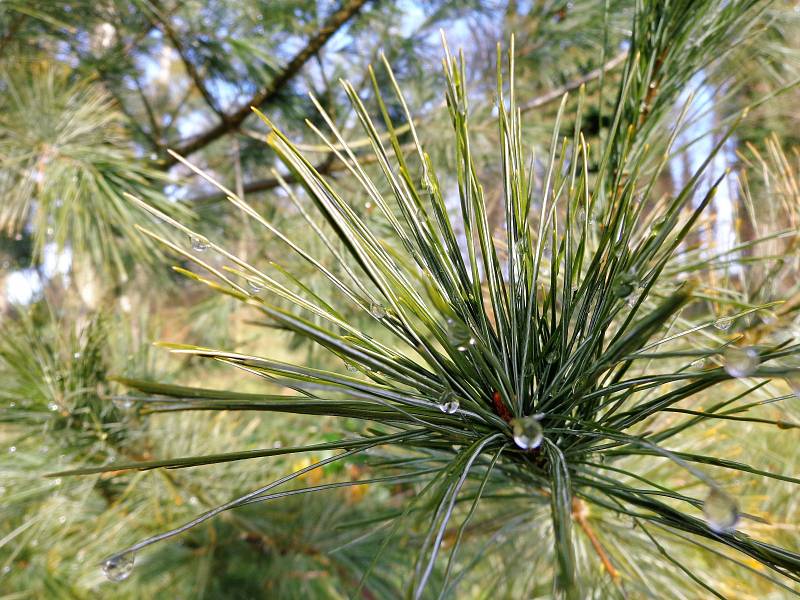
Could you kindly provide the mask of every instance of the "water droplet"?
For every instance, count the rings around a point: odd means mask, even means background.
[[[203,252],[210,247],[210,243],[204,238],[195,236],[191,236],[190,239],[192,249],[196,252]]]
[[[613,294],[618,298],[627,298],[632,294],[636,288],[637,277],[635,272],[631,271],[627,271],[629,272],[621,273],[615,277],[612,289]]]
[[[750,376],[755,371],[759,364],[759,354],[754,348],[740,348],[731,346],[725,350],[724,357],[724,368],[727,373],[733,377],[745,377]]]
[[[777,315],[772,311],[766,310],[758,312],[762,322],[766,325],[775,325],[778,321]]]
[[[702,357],[695,360],[690,363],[690,367],[691,367],[695,369],[700,369],[704,368],[706,360],[704,357]]]
[[[345,361],[345,366],[346,370],[352,373],[358,373],[359,371],[358,367],[352,363]]]
[[[468,347],[473,346],[477,343],[476,342],[475,338],[470,337],[466,344],[461,344],[456,348],[460,352],[465,352],[470,348]]]
[[[450,342],[460,351],[465,351],[468,345],[474,345],[475,341],[467,327],[463,324],[453,319],[447,319],[446,326],[447,335]]]
[[[65,524],[67,520],[67,517],[64,515],[62,515],[58,518],[58,522],[61,524]]]
[[[16,406],[16,402],[12,401],[8,404],[9,409],[10,408],[15,408]]]
[[[118,409],[126,411],[131,409],[133,407],[134,403],[132,399],[127,397],[116,397],[112,399],[112,402]]]
[[[11,446],[8,448],[8,452],[13,454],[14,453],[18,450],[17,449],[15,446]]]
[[[11,567],[8,565],[7,565],[2,568],[2,573],[5,574],[9,573],[11,571]]]
[[[730,328],[734,320],[733,318],[729,317],[722,317],[717,319],[714,323],[714,327],[720,330],[726,330]]]
[[[260,292],[263,288],[260,283],[252,280],[248,280],[248,286],[252,292],[256,293]]]
[[[633,285],[628,283],[617,283],[612,289],[614,295],[618,298],[627,298],[633,293],[634,289]]]
[[[556,362],[558,358],[558,354],[557,351],[553,350],[546,355],[545,360],[547,364],[552,364]]]
[[[48,410],[52,411],[56,411],[58,409],[58,405],[56,402],[52,401],[49,401],[47,405]]]
[[[519,447],[526,450],[538,448],[541,444],[543,440],[543,430],[538,420],[533,415],[515,419],[512,422],[514,443]]]
[[[373,301],[370,305],[369,311],[374,318],[378,319],[382,319],[386,317],[387,313],[386,309],[380,304]]]
[[[73,358],[75,359],[79,359],[81,358],[81,354],[80,352],[76,352],[73,354]]]
[[[730,531],[734,529],[739,519],[738,507],[736,501],[730,496],[724,492],[713,487],[703,503],[703,513],[710,528],[714,531],[720,533]]]
[[[625,300],[626,305],[631,308],[635,307],[644,292],[644,287],[640,286],[632,291],[632,293],[627,296]]]
[[[789,374],[785,378],[794,395],[800,398],[800,371],[796,371]]]
[[[131,553],[121,555],[112,557],[103,562],[102,569],[104,574],[110,581],[117,582],[123,581],[129,577],[134,567],[135,555]]]
[[[454,392],[447,390],[440,397],[438,404],[441,411],[447,414],[454,414],[459,409],[460,403]]]

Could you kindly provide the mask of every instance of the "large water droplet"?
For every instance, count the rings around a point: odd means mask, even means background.
[[[259,282],[252,280],[248,280],[248,286],[253,293],[257,293],[261,291],[264,287]]]
[[[126,411],[131,409],[134,403],[131,398],[123,397],[116,397],[112,399],[112,402],[118,409]]]
[[[800,398],[800,371],[796,371],[791,373],[786,376],[786,380],[794,395]]]
[[[714,327],[720,330],[726,330],[730,328],[733,323],[734,319],[730,317],[722,317],[717,319],[714,323]]]
[[[358,373],[359,371],[358,367],[355,364],[345,361],[345,366],[346,370],[352,373]]]
[[[110,581],[117,582],[123,581],[129,577],[134,567],[135,555],[131,553],[121,555],[112,557],[103,562],[102,569],[104,574]]]
[[[475,338],[470,337],[467,342],[466,344],[461,344],[456,348],[460,352],[465,352],[470,348],[468,347],[473,346],[477,343],[476,342]]]
[[[48,410],[52,411],[56,411],[58,409],[58,405],[56,402],[52,401],[50,401],[47,405]]]
[[[383,319],[387,314],[385,307],[375,301],[371,302],[369,311],[372,316],[377,319]]]
[[[196,236],[192,236],[190,239],[192,249],[196,252],[203,252],[210,247],[210,243],[204,238]]]
[[[724,369],[730,376],[739,378],[749,376],[755,371],[759,364],[759,356],[757,351],[752,348],[740,348],[731,346],[725,350],[724,357]]]
[[[467,350],[469,346],[473,345],[476,343],[469,330],[465,325],[453,319],[447,319],[447,335],[449,340],[452,345],[456,346],[457,350],[463,352]]]
[[[739,519],[738,505],[733,498],[724,492],[716,488],[712,488],[705,500],[703,506],[703,513],[710,528],[718,533],[730,531],[734,529]]]
[[[530,416],[514,419],[512,422],[514,442],[521,448],[527,450],[535,449],[540,446],[543,440],[543,430],[541,425],[535,417]]]
[[[618,298],[626,298],[632,294],[636,288],[636,282],[637,280],[636,275],[632,270],[618,275],[615,279],[612,289],[613,294]]]
[[[440,396],[438,404],[441,411],[447,414],[454,414],[459,409],[460,403],[454,392],[447,390]]]

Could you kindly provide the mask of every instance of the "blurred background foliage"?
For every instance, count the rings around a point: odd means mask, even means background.
[[[371,521],[395,510],[413,489],[352,487],[229,512],[144,557],[124,584],[106,582],[96,563],[111,551],[177,524],[326,454],[302,460],[289,456],[187,469],[55,480],[40,478],[44,473],[91,464],[311,443],[342,430],[323,418],[260,413],[194,412],[143,415],[113,377],[146,377],[203,387],[258,391],[258,383],[191,357],[179,359],[149,345],[156,339],[220,347],[323,367],[332,360],[293,334],[270,327],[241,305],[176,277],[167,270],[160,250],[134,229],[145,217],[123,194],[130,192],[257,262],[284,251],[274,238],[228,207],[223,195],[168,154],[171,148],[238,193],[282,230],[302,238],[309,248],[318,243],[277,181],[283,168],[264,140],[266,128],[249,110],[259,106],[368,217],[375,208],[346,176],[344,165],[308,131],[303,120],[322,125],[309,93],[330,113],[366,166],[375,161],[338,81],[345,76],[366,100],[373,96],[366,67],[385,54],[417,120],[421,141],[440,172],[455,168],[442,92],[440,28],[454,48],[463,48],[469,66],[472,142],[488,197],[500,200],[501,188],[494,114],[496,43],[516,34],[517,94],[524,116],[526,145],[545,156],[560,96],[585,84],[590,106],[611,106],[636,0],[404,0],[389,3],[378,0],[1,0],[0,5],[0,583],[0,598],[349,598],[382,541],[381,532],[360,543],[346,524]],[[695,93],[687,127],[654,196],[672,195],[697,166],[696,159],[741,108],[757,103],[714,169],[736,172],[726,201],[715,202],[686,257],[726,249],[744,239],[798,228],[798,89],[790,84],[800,76],[800,10],[796,1],[768,1],[739,46],[688,79],[671,115]],[[494,540],[459,591],[465,597],[547,597],[551,590],[528,576],[536,564],[521,564],[540,540],[525,538],[525,520],[498,507],[496,515],[473,525],[466,538],[480,550],[485,539]],[[783,257],[781,270],[763,274],[764,286],[754,291],[734,268],[710,271],[708,313],[722,319],[743,304],[764,301],[796,288],[796,238],[783,234],[764,251]],[[399,598],[418,541],[409,530],[388,549],[395,571],[374,570],[359,593],[365,598]],[[705,563],[729,584],[731,597],[767,597],[757,579],[676,542],[672,551]],[[764,500],[764,509],[786,527],[775,535],[797,536],[797,499],[781,491]],[[308,472],[304,484],[366,478],[369,468],[355,459],[342,466]],[[797,443],[772,447],[770,434],[747,440],[791,473],[798,460]],[[668,564],[654,566],[652,577],[675,592],[668,597],[692,597]],[[589,110],[582,126],[593,144],[609,125],[607,111]],[[321,284],[303,262],[290,256],[282,264],[312,289]],[[350,317],[367,330],[372,319],[359,310]],[[386,92],[392,83],[378,70],[378,87]],[[795,323],[783,320],[784,334],[798,334]],[[388,103],[389,115],[400,116],[402,106]],[[364,424],[347,422],[344,427],[358,433]],[[514,532],[496,524],[519,523]],[[706,443],[724,443],[711,432]]]

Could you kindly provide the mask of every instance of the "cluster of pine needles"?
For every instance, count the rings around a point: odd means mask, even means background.
[[[136,552],[237,507],[348,486],[412,486],[415,491],[400,508],[362,525],[360,536],[383,535],[383,544],[362,576],[362,585],[397,536],[422,527],[407,593],[412,597],[453,594],[482,553],[466,559],[458,554],[487,504],[500,516],[484,541],[488,546],[514,536],[528,536],[545,588],[570,598],[589,597],[587,572],[595,565],[615,591],[649,590],[648,577],[636,564],[636,551],[655,558],[684,580],[722,598],[718,582],[672,555],[674,545],[698,549],[792,592],[800,578],[800,553],[759,537],[766,519],[741,507],[731,477],[796,485],[800,480],[724,454],[730,444],[708,443],[708,436],[744,424],[794,434],[795,421],[764,418],[763,409],[799,395],[797,340],[772,334],[794,317],[795,304],[776,301],[773,284],[786,274],[786,262],[757,252],[765,244],[795,238],[792,230],[769,233],[715,254],[698,242],[722,177],[703,189],[704,173],[744,115],[729,120],[711,155],[674,196],[654,197],[688,107],[676,116],[673,107],[694,66],[720,56],[713,36],[730,45],[732,30],[746,36],[755,3],[653,2],[638,12],[606,135],[590,142],[583,136],[586,90],[561,101],[547,157],[536,159],[526,152],[514,82],[513,47],[506,72],[498,57],[497,118],[502,184],[502,221],[493,225],[470,144],[466,66],[445,47],[446,106],[453,132],[454,171],[439,173],[420,143],[412,115],[396,83],[392,105],[405,121],[399,126],[372,73],[377,120],[348,82],[342,83],[375,156],[375,172],[362,166],[332,118],[318,105],[327,133],[310,124],[375,209],[367,214],[341,194],[267,117],[259,115],[271,129],[266,141],[286,168],[282,188],[325,251],[315,256],[230,190],[177,155],[177,159],[223,191],[234,206],[266,230],[329,284],[327,291],[314,290],[276,258],[259,267],[144,202],[132,199],[179,234],[171,238],[142,226],[141,231],[182,258],[177,271],[247,305],[273,325],[310,340],[336,357],[341,368],[314,368],[241,353],[194,346],[162,344],[175,353],[209,358],[263,379],[276,393],[244,393],[121,378],[142,412],[245,410],[344,417],[365,422],[364,434],[309,445],[114,464],[57,474],[187,467],[297,453],[334,453],[197,517],[181,527],[144,540],[109,557],[104,567],[112,579],[128,575]],[[364,455],[370,464],[368,478],[291,487],[313,470]],[[713,293],[707,279],[738,269],[751,275],[745,293]],[[368,331],[354,324],[353,310],[369,315],[375,326]],[[703,27],[706,44],[692,43]]]

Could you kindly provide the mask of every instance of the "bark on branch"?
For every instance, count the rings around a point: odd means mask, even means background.
[[[343,27],[346,22],[356,15],[368,0],[347,0],[308,41],[306,44],[270,82],[234,112],[225,114],[219,123],[174,148],[177,154],[186,157],[199,150],[235,129],[251,114],[251,106],[258,107],[274,98],[291,79],[295,77],[306,63],[317,54],[333,35]],[[170,156],[159,163],[162,168],[167,169],[176,164],[177,160]]]

